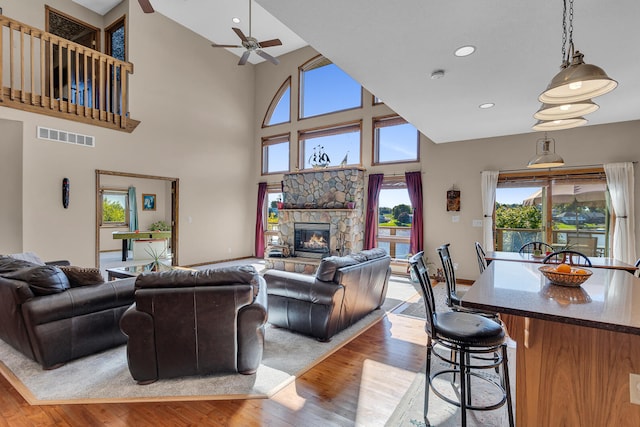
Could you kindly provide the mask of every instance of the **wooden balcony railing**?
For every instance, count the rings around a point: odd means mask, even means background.
[[[128,75],[133,73],[133,64],[125,62],[49,33],[0,15],[0,105],[18,109],[87,123],[128,132],[132,132],[139,123],[129,117],[128,106]]]

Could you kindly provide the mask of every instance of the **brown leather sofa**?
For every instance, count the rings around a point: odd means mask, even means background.
[[[264,275],[267,285],[269,308],[269,322],[274,325],[315,337],[321,341],[329,341],[332,336],[351,325],[382,305],[385,299],[390,275],[390,259],[385,250],[377,248],[341,257],[333,256],[322,259],[314,276],[278,270],[268,270]]]
[[[101,276],[90,282],[71,280],[58,266],[37,264],[0,255],[0,338],[25,355],[41,364],[44,369],[55,368],[71,360],[92,354],[125,343],[126,338],[119,329],[119,318],[133,302],[134,278],[103,283]],[[60,265],[69,263],[56,262]]]
[[[199,271],[177,270],[141,274],[135,281],[135,302],[121,318],[121,329],[128,336],[127,353],[128,364],[131,375],[140,384],[148,384],[162,378],[232,372],[247,374],[255,373],[261,361],[264,347],[264,328],[267,318],[266,284],[251,265],[233,267]]]

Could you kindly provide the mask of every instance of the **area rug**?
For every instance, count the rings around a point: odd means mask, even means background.
[[[44,371],[39,364],[27,358],[0,340],[0,371],[20,394],[32,405],[80,403],[98,403],[233,399],[268,398],[293,381],[300,375],[333,353],[383,318],[386,314],[417,294],[408,280],[392,279],[389,283],[389,288],[383,308],[373,312],[355,324],[336,335],[329,343],[321,343],[314,339],[282,329],[268,326],[265,335],[265,348],[262,363],[255,375],[225,375],[162,380],[145,386],[137,385],[130,375],[126,360],[126,346],[122,346],[70,362],[56,370]]]

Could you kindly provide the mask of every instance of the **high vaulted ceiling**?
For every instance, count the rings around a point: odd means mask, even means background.
[[[440,1],[426,0],[256,0],[253,7],[252,35],[260,40],[280,38],[284,46],[268,48],[267,53],[277,56],[309,44],[336,64],[415,126],[426,136],[437,143],[532,132],[533,116],[541,104],[536,99],[559,69],[562,59],[562,0],[515,1],[511,0],[478,1],[473,0]],[[601,109],[587,116],[590,125],[640,119],[640,0],[576,0],[574,6],[573,37],[576,49],[585,54],[584,61],[601,67],[620,84],[613,92],[594,99]],[[240,0],[150,0],[155,10],[218,44],[235,44],[238,40],[230,27],[237,26],[248,34],[248,2]],[[478,48],[473,55],[462,58],[454,57],[455,48],[469,44]],[[445,76],[439,79],[429,78],[434,70],[444,70]],[[479,109],[479,104],[496,103],[492,109]],[[241,24],[231,23],[232,16],[241,18]],[[243,49],[230,49],[239,56]]]

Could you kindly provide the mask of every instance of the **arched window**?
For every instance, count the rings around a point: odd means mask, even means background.
[[[300,89],[299,118],[306,118],[344,110],[362,107],[362,88],[357,82],[325,57],[318,56],[300,67]]]
[[[274,97],[266,113],[262,126],[265,127],[290,122],[291,88],[291,77],[289,76],[281,86]]]

